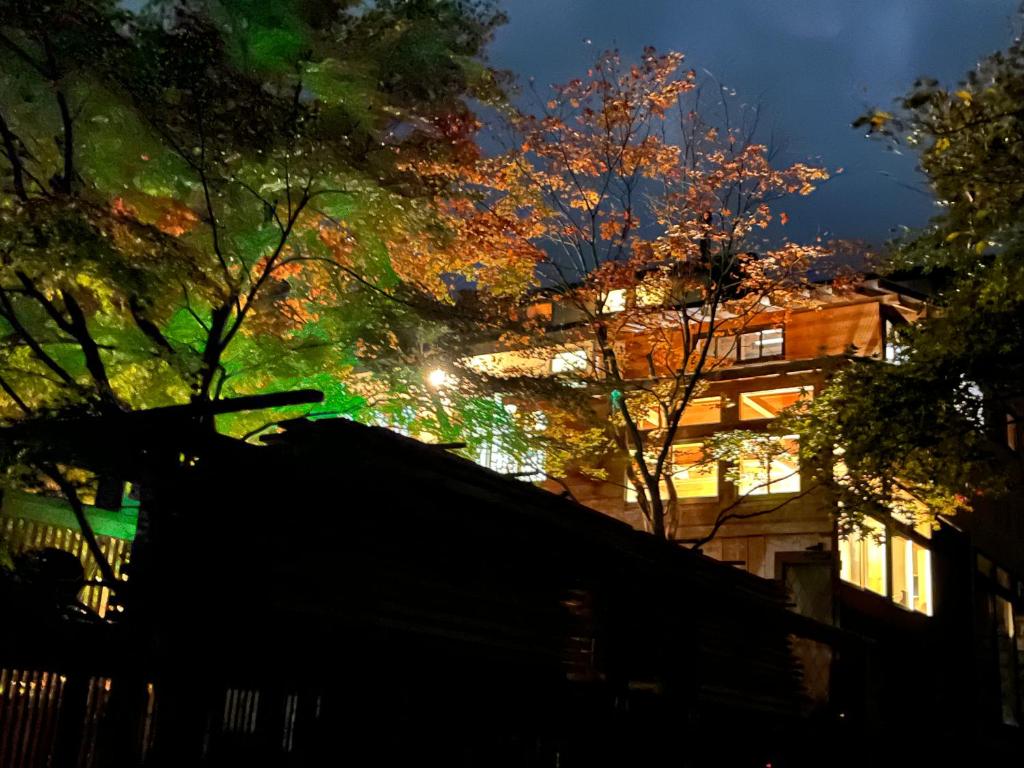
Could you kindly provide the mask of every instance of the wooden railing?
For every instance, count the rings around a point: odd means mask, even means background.
[[[52,547],[72,553],[82,562],[87,584],[78,597],[80,602],[101,617],[106,617],[111,610],[120,610],[120,606],[111,606],[111,589],[99,583],[99,568],[79,531],[34,520],[0,516],[0,539],[13,555],[29,550]],[[97,535],[101,550],[119,579],[126,579],[126,567],[130,558],[131,542],[116,537]]]

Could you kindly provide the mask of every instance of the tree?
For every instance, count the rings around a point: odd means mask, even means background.
[[[392,261],[406,291],[451,322],[432,347],[457,370],[459,392],[501,392],[522,422],[541,406],[544,428],[532,430],[548,449],[546,474],[559,475],[576,468],[615,481],[598,467],[607,452],[626,458],[628,480],[653,534],[667,538],[681,521],[673,484],[673,446],[682,418],[716,371],[728,366],[740,333],[777,312],[812,299],[808,268],[826,252],[820,244],[770,243],[760,233],[787,216],[772,207],[786,194],[808,194],[829,174],[803,162],[775,169],[768,148],[755,141],[756,118],[732,126],[722,88],[723,127],[702,119],[696,74],[681,71],[683,55],[646,50],[637,65],[628,65],[613,51],[602,56],[584,77],[554,88],[537,115],[509,110],[504,152],[418,166],[424,185],[439,190],[431,223],[390,244]],[[488,337],[501,351],[488,357],[467,355],[467,334]],[[537,362],[564,352],[556,377]],[[474,286],[461,301],[453,299],[452,286]],[[778,441],[761,452],[787,450]]]
[[[1024,270],[1021,214],[1024,201],[1024,49],[1018,41],[1008,51],[985,58],[956,88],[948,89],[931,79],[919,80],[893,111],[874,110],[853,123],[885,141],[914,148],[942,212],[927,227],[894,244],[881,266],[882,272],[931,284],[927,310],[917,323],[898,328],[893,342],[900,346],[897,364],[867,360],[842,372],[815,401],[806,420],[807,452],[821,456],[818,471],[822,480],[830,484],[851,521],[865,513],[896,513],[911,517],[970,510],[980,496],[997,496],[1022,477],[1021,455],[1009,449],[1007,430],[1018,433],[1024,400]],[[832,468],[835,451],[841,458],[838,473]]]
[[[358,261],[364,269],[387,272],[382,238],[418,191],[395,165],[395,153],[442,155],[454,142],[443,130],[468,111],[462,97],[492,88],[486,72],[471,62],[500,18],[481,6],[456,2],[379,3],[365,15],[346,15],[347,3],[157,3],[135,14],[105,2],[70,2],[40,6],[7,2],[0,37],[5,72],[0,120],[4,181],[0,238],[5,256],[0,284],[0,313],[6,326],[2,378],[7,417],[71,404],[123,408],[241,393],[280,385],[283,356],[297,381],[329,366],[351,367],[351,349],[328,350],[346,316],[339,309],[359,310],[337,268]],[[272,360],[279,370],[259,371]]]
[[[0,416],[6,423],[70,412],[107,413],[191,401],[201,416],[207,403],[232,395],[314,385],[327,392],[327,411],[358,411],[366,406],[344,383],[357,364],[356,340],[386,324],[345,271],[353,265],[382,282],[393,281],[384,243],[424,192],[395,157],[442,158],[459,149],[469,96],[488,100],[498,92],[494,78],[476,57],[501,17],[486,4],[459,0],[387,1],[356,11],[351,2],[154,2],[135,12],[112,0],[71,0],[42,4],[3,0],[0,7],[0,384]],[[61,466],[36,464],[80,511],[76,485]],[[232,432],[245,433],[259,422],[239,417],[218,426]]]

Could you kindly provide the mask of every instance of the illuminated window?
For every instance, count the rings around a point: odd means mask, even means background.
[[[894,535],[892,539],[892,600],[908,609],[930,615],[932,614],[931,554],[927,548],[899,535]]]
[[[673,445],[672,450],[672,481],[678,496],[682,498],[718,498],[718,462],[706,460],[702,444],[698,443]]]
[[[557,374],[562,373],[586,371],[589,367],[589,357],[586,350],[582,349],[576,349],[560,352],[554,355],[551,360],[551,372]]]
[[[881,524],[867,517],[864,521],[864,531],[860,533],[851,533],[838,541],[840,560],[840,576],[843,581],[885,596],[887,592],[885,529]]]
[[[726,360],[735,360],[737,356],[738,346],[740,337],[735,335],[728,335],[724,336],[716,336],[711,339],[710,346],[708,354],[710,362]],[[700,340],[704,343],[707,343],[707,338]]]
[[[677,496],[682,499],[711,498],[718,498],[718,464],[706,458],[701,442],[672,445],[670,474]],[[626,485],[626,502],[637,502],[637,494],[628,479]],[[663,500],[668,498],[668,489],[664,481],[661,485],[661,494]]]
[[[603,305],[603,312],[608,313],[613,313],[620,312],[626,309],[626,293],[625,289],[612,289],[605,295]]]
[[[899,343],[899,339],[896,330],[898,325],[887,318],[883,320],[883,352],[884,360],[891,363],[902,363],[905,357],[905,349],[903,345]]]
[[[744,361],[749,361],[761,359],[782,357],[784,345],[784,332],[782,328],[771,328],[761,330],[746,332],[739,336],[739,360]]]
[[[721,397],[711,397],[691,400],[685,409],[680,420],[680,425],[685,426],[689,425],[712,424],[721,423]]]
[[[737,489],[741,496],[799,492],[801,486],[799,460],[799,444],[797,436],[788,436],[780,439],[782,451],[771,455],[751,453],[740,457],[738,464]]]
[[[721,397],[709,397],[692,399],[687,405],[679,419],[679,426],[716,424],[721,422]],[[651,430],[665,427],[664,415],[659,406],[655,405],[641,408],[635,406],[634,402],[630,402],[630,412],[640,430]]]
[[[813,396],[813,387],[792,387],[777,389],[742,393],[739,398],[739,419],[744,420],[767,419],[776,417],[784,409],[796,403],[802,399],[808,399]]]
[[[656,275],[645,279],[635,287],[635,302],[637,307],[656,307],[665,305],[669,298],[669,286],[667,280],[660,275]]]
[[[517,434],[499,421],[486,426],[479,433],[479,442],[474,457],[477,463],[501,474],[512,476],[525,481],[537,482],[545,479],[546,452],[543,448],[530,444],[524,436]],[[547,417],[540,411],[533,413],[533,430],[538,433],[543,432],[547,424]],[[509,403],[504,406],[510,413],[515,413],[515,407]]]

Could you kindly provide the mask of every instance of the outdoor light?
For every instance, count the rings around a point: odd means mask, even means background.
[[[435,368],[428,373],[427,378],[427,382],[430,387],[437,389],[443,387],[447,381],[448,377],[445,371],[439,368]]]

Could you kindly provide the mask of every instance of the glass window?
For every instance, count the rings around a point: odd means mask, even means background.
[[[739,398],[739,419],[744,420],[767,419],[776,417],[784,409],[796,403],[802,399],[808,399],[813,396],[813,387],[792,387],[777,389],[742,393]]]
[[[551,360],[551,372],[556,374],[561,373],[585,371],[589,368],[589,357],[586,350],[582,349],[576,349],[556,353]]]
[[[906,538],[896,535],[892,541],[892,600],[908,609],[932,616],[932,589],[931,556],[928,549]]]
[[[625,289],[614,289],[607,292],[604,298],[602,311],[605,313],[615,313],[620,312],[626,309],[626,293]]]
[[[637,307],[656,307],[666,305],[670,296],[669,282],[659,273],[645,278],[635,287],[635,303]]]
[[[737,490],[742,495],[760,495],[774,493],[794,493],[800,490],[799,444],[797,436],[788,436],[780,439],[782,451],[771,455],[761,455],[753,453],[740,457],[738,465]]]
[[[680,419],[680,425],[718,424],[721,420],[721,397],[710,397],[690,400]]]
[[[768,358],[781,357],[783,353],[784,337],[784,332],[782,328],[770,328],[756,331],[752,331],[741,334],[739,338],[739,360],[746,361]]]
[[[687,443],[672,446],[670,474],[677,496],[682,499],[697,498],[718,498],[718,465],[716,461],[710,461],[705,457],[702,443]],[[637,493],[627,478],[625,494],[626,501],[634,504],[637,500]],[[668,499],[668,487],[663,481],[661,487],[662,500]]]
[[[735,335],[727,335],[725,336],[715,336],[710,340],[709,357],[708,362],[712,363],[718,360],[735,360],[737,356],[739,337]]]
[[[899,342],[898,337],[896,332],[897,324],[887,318],[883,320],[883,352],[884,360],[891,363],[898,363],[903,362],[905,355],[905,349]]]
[[[886,562],[885,529],[880,523],[870,519],[865,519],[863,532],[849,534],[839,540],[840,570],[840,577],[844,581],[884,596],[886,592]]]
[[[1018,725],[1017,708],[1017,688],[1019,683],[1016,671],[1017,664],[1016,653],[1014,613],[1012,603],[1003,597],[995,596],[997,647],[1000,683],[1002,722],[1008,725]]]
[[[509,475],[528,482],[537,482],[545,480],[546,452],[544,448],[524,444],[522,438],[503,430],[499,423],[487,430],[477,448],[475,459],[477,463],[501,474]],[[539,411],[533,413],[534,430],[539,433],[545,429],[547,419],[545,414]],[[510,412],[514,412],[512,405],[505,405]]]
[[[718,469],[717,462],[707,460],[701,443],[674,445],[672,451],[672,481],[679,498],[718,498]]]

